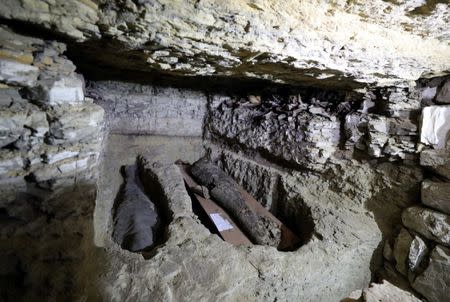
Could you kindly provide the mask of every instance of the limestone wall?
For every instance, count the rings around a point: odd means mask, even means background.
[[[426,106],[422,111],[421,124],[421,142],[427,146],[420,154],[420,162],[428,171],[429,178],[422,181],[421,194],[421,203],[416,206],[405,209],[402,214],[402,224],[398,229],[397,234],[387,240],[384,245],[385,269],[397,282],[406,288],[411,287],[422,295],[430,302],[442,301],[448,298],[450,294],[450,280],[448,274],[450,267],[450,210],[449,206],[450,200],[450,151],[449,147],[450,137],[450,107],[443,104],[450,103],[450,96],[446,90],[449,80],[443,84],[436,100],[443,105]]]
[[[92,215],[96,191],[96,167],[102,145],[104,110],[84,96],[84,82],[82,77],[75,72],[75,66],[63,54],[66,46],[60,42],[47,41],[16,34],[6,27],[0,26],[0,142],[0,165],[1,257],[1,296],[7,300],[22,296],[26,300],[54,299],[54,301],[69,299],[83,291],[78,280],[85,251],[84,245],[92,240]]]
[[[96,99],[96,103],[100,105],[105,109],[107,117],[108,129],[111,133],[116,133],[136,135],[159,135],[182,136],[195,136],[200,137],[203,133],[203,126],[207,103],[207,99],[205,94],[199,91],[121,82],[115,81],[96,81],[90,83],[86,93]]]
[[[413,161],[417,159],[417,149],[419,141],[419,116],[423,101],[421,91],[428,86],[424,85],[407,89],[392,88],[369,91],[361,93],[323,93],[300,90],[288,95],[273,94],[269,95],[232,96],[218,95],[212,97],[206,125],[209,139],[232,148],[243,149],[250,153],[256,153],[269,160],[278,160],[287,165],[292,164],[310,168],[320,168],[327,164],[342,158],[383,158],[393,161]]]

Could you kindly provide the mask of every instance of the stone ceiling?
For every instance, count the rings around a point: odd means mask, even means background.
[[[23,21],[32,26],[37,25],[52,32],[57,37],[78,43],[77,52],[99,64],[117,68],[144,71],[158,71],[173,75],[190,76],[219,76],[264,79],[279,83],[341,87],[405,85],[421,77],[439,76],[450,72],[450,10],[447,0],[388,0],[363,1],[359,0],[306,1],[232,0],[199,0],[193,1],[171,0],[122,0],[106,1],[74,0],[60,1],[44,0],[3,0],[0,4],[0,17],[7,20]]]

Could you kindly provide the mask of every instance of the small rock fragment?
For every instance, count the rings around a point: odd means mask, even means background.
[[[409,249],[408,260],[408,267],[411,272],[416,272],[418,269],[422,261],[427,254],[428,252],[428,248],[425,242],[421,237],[416,235],[412,241]]]

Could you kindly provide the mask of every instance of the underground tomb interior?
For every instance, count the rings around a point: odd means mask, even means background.
[[[33,25],[6,21],[7,25],[16,28],[18,34],[30,34],[44,38],[47,42],[32,41],[33,47],[41,48],[30,55],[38,60],[51,56],[63,69],[54,69],[50,63],[35,64],[45,76],[69,77],[83,93],[83,100],[74,104],[48,104],[45,85],[39,88],[7,83],[0,87],[14,106],[2,106],[1,113],[19,120],[8,132],[9,143],[2,147],[2,196],[8,200],[0,205],[0,219],[7,252],[2,263],[0,296],[10,302],[23,295],[25,300],[40,299],[98,301],[297,301],[338,301],[357,291],[364,302],[370,283],[391,282],[412,302],[415,298],[434,302],[448,296],[448,283],[436,287],[436,280],[448,280],[448,208],[448,136],[441,137],[442,131],[448,133],[448,104],[440,100],[449,82],[448,75],[418,80],[411,86],[370,87],[353,80],[339,82],[338,76],[319,82],[302,73],[303,85],[290,85],[240,77],[182,77],[154,71],[123,70],[124,65],[105,65],[95,57],[119,56],[110,49],[123,47],[120,42],[100,40],[87,45],[62,38],[68,49],[63,55],[51,31],[35,30]],[[224,241],[185,183],[176,162],[193,163],[207,157],[230,176],[262,205],[301,238],[301,243],[287,250],[256,244],[236,246]],[[115,220],[127,182],[122,167],[138,164],[139,191],[155,204],[161,224],[150,247],[131,252],[115,238]],[[143,57],[137,51],[123,52],[123,59],[135,62]],[[262,63],[264,71],[273,72],[274,65]],[[264,62],[271,59],[269,53],[258,57]],[[138,214],[146,213],[136,208]]]

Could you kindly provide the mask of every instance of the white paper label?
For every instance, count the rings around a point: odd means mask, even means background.
[[[233,229],[233,227],[228,220],[221,217],[219,213],[213,213],[209,215],[213,221],[219,232],[228,230]]]

